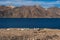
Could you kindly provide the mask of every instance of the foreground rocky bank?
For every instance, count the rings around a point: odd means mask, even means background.
[[[34,5],[36,6],[23,6],[19,7],[9,6],[0,6],[0,18],[60,18],[60,8],[54,7],[48,8],[46,9],[38,5]]]
[[[6,29],[0,29],[0,40],[60,40],[60,30],[56,29],[42,29],[36,28],[38,29],[33,29],[25,28],[27,29],[19,28],[8,28]]]

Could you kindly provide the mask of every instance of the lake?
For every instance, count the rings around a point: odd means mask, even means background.
[[[55,28],[60,29],[60,18],[0,18],[0,28]]]

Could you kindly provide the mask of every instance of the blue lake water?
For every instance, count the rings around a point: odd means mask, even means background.
[[[0,28],[56,28],[60,29],[60,18],[0,18]]]

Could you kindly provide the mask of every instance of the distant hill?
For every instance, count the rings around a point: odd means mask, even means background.
[[[9,6],[0,6],[0,18],[60,18],[60,8],[54,7],[48,8],[47,10],[44,8],[40,6],[36,5],[34,6],[23,6],[19,7]]]

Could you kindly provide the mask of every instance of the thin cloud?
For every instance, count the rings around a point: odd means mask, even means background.
[[[60,5],[60,1],[46,2],[45,1],[32,1],[32,0],[31,1],[25,1],[25,0],[6,1],[4,2],[2,1],[2,2],[0,1],[0,5],[8,5],[10,4],[15,6],[21,6],[21,5],[25,5],[28,6],[28,5],[36,5],[36,4],[41,5],[42,7],[44,7],[44,8],[52,7],[54,6],[57,5],[57,4]],[[59,7],[60,7],[60,6]]]

